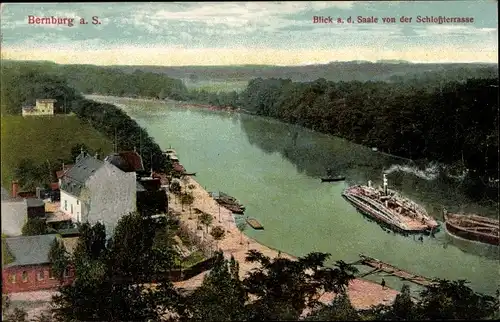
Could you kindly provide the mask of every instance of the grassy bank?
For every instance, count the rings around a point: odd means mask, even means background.
[[[10,183],[13,178],[14,169],[16,168],[20,160],[26,158],[31,159],[39,164],[46,162],[54,162],[61,158],[69,158],[71,155],[71,148],[77,144],[84,144],[92,150],[100,149],[104,153],[108,153],[112,151],[112,142],[88,124],[83,123],[77,116],[71,115],[56,115],[52,117],[32,117],[12,116],[8,115],[1,118],[1,180],[2,184],[6,189],[10,189]]]

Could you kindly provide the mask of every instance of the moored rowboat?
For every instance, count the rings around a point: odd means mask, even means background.
[[[499,221],[497,220],[472,214],[464,215],[449,213],[445,209],[443,213],[445,221],[446,229],[450,234],[466,239],[497,246],[500,245],[500,234]]]

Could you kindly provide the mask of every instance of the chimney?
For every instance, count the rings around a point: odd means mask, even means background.
[[[14,180],[13,182],[12,180],[12,197],[15,198],[17,197],[19,189],[19,186],[18,181]]]

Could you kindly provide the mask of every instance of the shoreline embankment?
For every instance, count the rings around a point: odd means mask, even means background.
[[[188,177],[183,184],[183,189],[188,191],[194,195],[194,201],[190,209],[196,208],[213,216],[212,227],[221,226],[225,229],[225,237],[219,241],[217,246],[224,254],[226,258],[234,257],[239,262],[241,278],[250,272],[256,265],[245,260],[246,255],[249,250],[254,249],[271,258],[281,257],[296,260],[297,257],[264,245],[243,233],[238,228],[236,222],[231,211],[219,205],[199,183],[191,177]],[[364,279],[357,278],[350,282],[347,292],[354,307],[358,309],[366,309],[374,305],[383,304],[390,304],[399,292],[395,290]],[[182,206],[173,193],[169,193],[169,207],[174,211],[180,214],[179,218],[182,223],[198,234],[208,243],[215,243],[212,237],[204,231],[206,229],[198,229],[199,223],[195,213],[190,211],[189,206]],[[204,272],[188,280],[176,283],[173,285],[186,289],[193,289],[201,285],[203,278],[208,272]],[[336,295],[332,293],[325,293],[320,297],[320,301],[328,305]],[[220,208],[220,218],[219,215],[219,206]]]

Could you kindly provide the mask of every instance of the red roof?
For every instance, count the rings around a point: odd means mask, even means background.
[[[144,171],[144,168],[141,156],[136,152],[134,151],[127,151],[123,152],[118,153],[127,163],[131,169],[131,170],[136,171]]]
[[[58,179],[59,179],[63,176],[65,172],[72,168],[73,165],[69,164],[71,165],[64,165],[64,170],[62,170],[56,171],[57,180]]]

